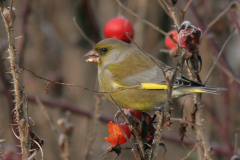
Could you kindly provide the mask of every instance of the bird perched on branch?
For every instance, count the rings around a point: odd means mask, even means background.
[[[104,92],[111,92],[111,95],[116,102],[123,108],[131,108],[140,111],[150,112],[156,110],[152,105],[158,106],[163,105],[167,100],[167,91],[168,87],[166,82],[166,74],[170,81],[174,73],[174,69],[148,54],[142,51],[136,47],[122,41],[110,38],[109,39],[105,39],[96,44],[95,48],[90,51],[85,55],[90,57],[85,62],[90,62],[97,63],[98,67],[98,74],[100,89]],[[190,80],[181,74],[178,74],[173,87],[172,97],[175,98],[181,97],[193,93],[206,93],[219,94],[219,91],[225,90],[227,89],[208,86],[205,86],[197,82]],[[112,101],[111,97],[108,93],[104,93],[107,98]]]

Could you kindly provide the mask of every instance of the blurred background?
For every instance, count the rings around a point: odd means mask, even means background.
[[[117,16],[121,11],[121,15],[130,20],[134,26],[134,41],[144,50],[169,65],[174,67],[171,57],[168,53],[159,52],[166,48],[163,35],[124,10],[120,11],[117,2],[113,0],[37,0],[23,0],[13,2],[17,12],[17,18],[15,23],[16,48],[18,53],[19,63],[39,76],[54,81],[80,85],[93,90],[99,90],[97,75],[97,65],[92,63],[86,63],[84,55],[93,48],[83,37],[73,23],[73,17],[76,17],[77,22],[86,35],[96,43],[104,38],[103,31],[104,25],[111,19]],[[53,130],[43,111],[36,102],[36,96],[40,99],[58,132],[62,133],[62,128],[56,123],[59,118],[66,118],[66,110],[70,110],[71,114],[68,119],[75,125],[70,141],[70,151],[71,159],[99,159],[110,145],[103,138],[109,136],[107,122],[112,119],[117,111],[116,106],[103,98],[99,111],[100,118],[96,127],[91,119],[96,103],[96,98],[98,94],[78,87],[70,87],[54,84],[49,84],[45,81],[38,78],[26,70],[22,70],[22,76],[25,93],[28,97],[28,106],[29,116],[36,122],[33,132],[45,141],[43,146],[44,160],[50,160],[61,159],[57,135]],[[212,146],[215,159],[224,160],[229,159],[233,154],[235,142],[235,133],[240,133],[240,93],[240,44],[239,28],[240,18],[240,3],[235,5],[211,27],[206,36],[202,38],[199,48],[203,63],[202,70],[199,75],[204,80],[222,46],[234,27],[238,26],[231,39],[224,50],[218,64],[211,75],[207,85],[219,86],[229,89],[219,95],[203,94],[204,105],[203,110],[206,130]],[[11,78],[4,70],[3,65],[9,71],[9,61],[1,61],[0,72],[0,139],[5,139],[2,145],[5,156],[11,159],[19,159],[15,152],[19,152],[18,141],[12,132],[11,125],[11,112],[14,106],[12,102],[13,98],[10,91],[12,89]],[[228,0],[193,0],[186,13],[185,19],[204,31],[213,20],[231,4]],[[122,0],[123,4],[143,18],[149,21],[166,32],[174,29],[173,21],[165,12],[157,0]],[[194,134],[189,126],[183,144],[178,134],[179,122],[174,122],[172,130],[164,129],[162,138],[167,148],[165,159],[181,159],[191,150],[195,143],[193,139]],[[8,56],[7,51],[7,36],[2,19],[0,25],[0,58],[2,59]],[[174,101],[173,106],[172,117],[177,118],[183,117],[180,110],[185,97]],[[192,96],[188,96],[185,102],[184,113],[190,119],[189,113],[193,107]],[[134,159],[133,155],[129,149],[124,149],[118,159]],[[182,0],[176,4],[184,9],[188,0]],[[197,160],[197,153],[195,150],[188,159]],[[163,157],[164,149],[160,147],[159,154],[159,159]],[[112,152],[107,159],[114,159],[117,155]],[[96,133],[94,141],[90,141],[94,129]],[[90,153],[86,158],[86,151],[91,143]],[[39,151],[36,155],[36,160],[41,159],[41,154]],[[5,5],[9,7],[9,1],[7,0]],[[126,143],[123,147],[130,147]],[[47,86],[49,94],[45,91]]]

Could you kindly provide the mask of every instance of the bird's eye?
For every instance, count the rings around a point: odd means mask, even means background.
[[[103,48],[100,50],[101,54],[105,54],[108,50],[107,48]]]

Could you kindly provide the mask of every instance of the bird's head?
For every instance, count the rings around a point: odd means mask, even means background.
[[[89,57],[86,61],[86,62],[93,63],[98,63],[99,67],[100,66],[107,63],[109,64],[114,63],[114,62],[118,57],[120,54],[122,49],[127,47],[130,45],[122,41],[116,39],[110,38],[106,38],[108,39],[105,39],[96,44],[96,46],[92,50],[88,52],[85,56],[89,56]]]

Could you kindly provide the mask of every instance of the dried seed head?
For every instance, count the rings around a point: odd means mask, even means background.
[[[15,21],[16,17],[16,10],[13,6],[12,9],[12,20],[11,18],[10,14],[11,16],[11,11],[10,7],[6,7],[8,8],[4,8],[3,12],[3,16],[5,20],[5,22],[6,22],[8,26],[12,26]]]

